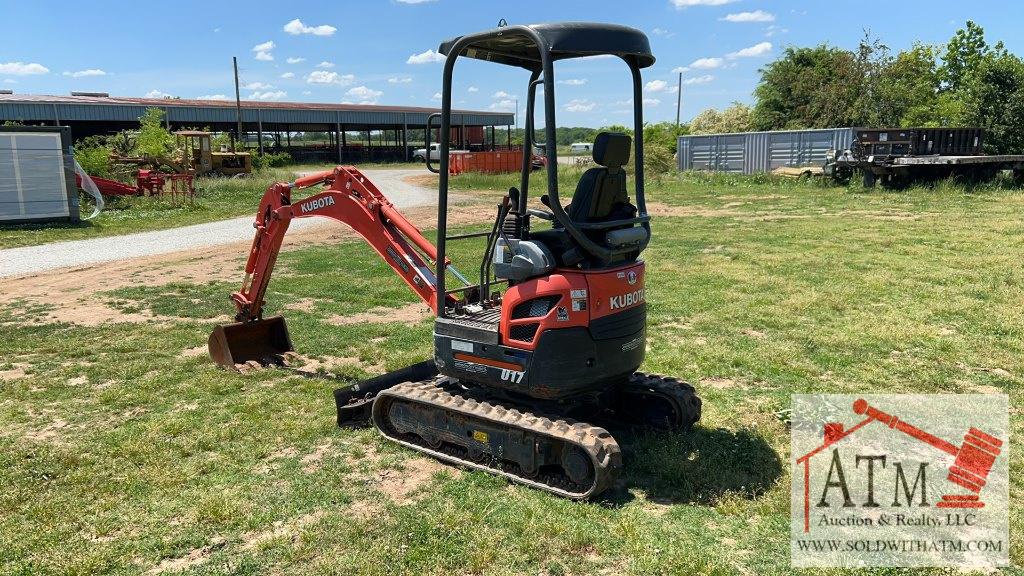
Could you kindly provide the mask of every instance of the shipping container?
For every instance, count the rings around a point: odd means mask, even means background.
[[[838,128],[832,129],[761,132],[679,136],[677,157],[679,170],[706,170],[748,174],[770,171],[780,167],[824,166],[828,150],[842,150],[850,147],[853,140],[853,128]]]
[[[77,222],[79,218],[79,197],[75,182],[74,163],[70,142],[70,129],[65,127],[39,127],[5,126],[0,128],[0,224],[12,224],[45,221],[66,221]]]

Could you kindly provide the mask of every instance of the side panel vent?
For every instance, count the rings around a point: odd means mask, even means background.
[[[514,307],[511,314],[511,319],[516,319],[541,317],[547,314],[557,303],[561,297],[557,295],[537,298],[526,301],[519,304]]]
[[[530,323],[526,324],[513,325],[510,329],[510,338],[517,341],[526,342],[532,342],[539,327],[539,323]]]

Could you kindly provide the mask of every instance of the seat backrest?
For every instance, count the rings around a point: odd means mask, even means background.
[[[631,139],[627,134],[607,132],[601,132],[596,137],[592,152],[593,159],[601,167],[588,169],[580,179],[567,212],[569,219],[574,222],[594,221],[609,218],[616,206],[628,204],[629,200],[626,188],[626,173],[621,167],[629,161],[631,143]]]

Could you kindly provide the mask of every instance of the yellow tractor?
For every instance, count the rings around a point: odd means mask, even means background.
[[[216,152],[212,151],[212,133],[194,130],[182,130],[174,133],[177,138],[179,147],[185,150],[185,155],[190,169],[194,170],[196,175],[202,175],[211,173],[229,176],[240,174],[249,174],[252,170],[252,162],[251,155],[247,152],[234,152],[224,149]]]

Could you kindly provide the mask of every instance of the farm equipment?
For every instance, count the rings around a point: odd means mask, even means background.
[[[977,128],[888,128],[876,129],[856,128],[850,149],[841,151],[832,150],[827,156],[823,173],[841,182],[849,181],[858,170],[862,173],[864,187],[873,187],[877,182],[889,188],[899,188],[917,181],[930,181],[954,177],[980,182],[993,179],[1002,170],[1012,170],[1016,179],[1024,179],[1024,155],[985,155],[982,143],[985,131]]]
[[[100,193],[106,196],[168,195],[173,199],[194,197],[193,174],[175,174],[163,173],[147,169],[139,169],[136,174],[136,187],[117,181],[94,176],[90,176]],[[76,173],[76,183],[78,187],[82,188],[82,177]]]
[[[177,138],[179,146],[185,151],[185,156],[187,165],[196,175],[215,174],[230,176],[252,173],[252,162],[251,155],[247,152],[236,152],[223,149],[216,152],[212,150],[212,136],[209,132],[193,130],[182,130],[174,133]]]
[[[603,425],[620,422],[659,430],[688,430],[700,419],[701,403],[692,386],[674,378],[637,372],[646,350],[645,262],[639,257],[652,237],[644,192],[641,70],[655,63],[644,33],[619,25],[572,23],[503,27],[446,41],[438,49],[446,58],[443,81],[440,120],[439,168],[427,157],[427,168],[439,174],[437,244],[430,243],[358,169],[347,165],[269,187],[254,220],[256,231],[241,290],[231,296],[237,311],[235,323],[217,327],[208,340],[212,359],[228,368],[244,362],[280,363],[293,346],[283,317],[263,318],[264,298],[281,244],[292,218],[327,217],[350,225],[435,314],[433,359],[335,391],[339,425],[358,425],[370,420],[387,439],[445,462],[491,473],[564,497],[586,500],[612,486],[622,464],[621,447]],[[470,57],[529,70],[525,151],[537,143],[533,120],[538,86],[542,86],[545,142],[555,142],[555,60],[610,54],[625,63],[631,73],[635,142],[623,133],[599,133],[591,151],[597,166],[584,172],[568,205],[561,204],[557,169],[548,170],[541,205],[529,206],[531,161],[523,157],[519,185],[503,196],[489,230],[455,234],[447,228],[453,67],[459,58]],[[472,239],[483,244],[478,277],[471,282],[451,264],[447,243]],[[634,202],[630,201],[625,170],[632,149],[634,157]],[[293,191],[322,184],[326,188],[304,199],[292,198]],[[548,167],[558,166],[556,146],[545,146]],[[463,286],[448,288],[448,280],[458,280]]]

